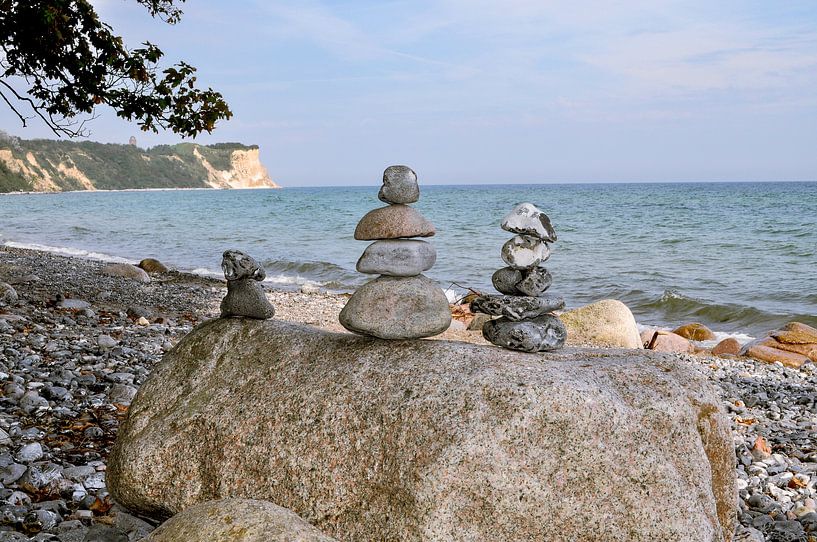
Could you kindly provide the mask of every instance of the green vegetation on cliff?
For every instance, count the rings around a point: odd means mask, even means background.
[[[212,170],[229,171],[233,166],[233,151],[257,150],[258,146],[249,146],[238,143],[221,143],[207,146],[189,143],[158,146],[145,150],[134,145],[50,140],[41,139],[23,140],[0,132],[0,192],[19,191],[57,191],[94,189],[201,188],[214,186]]]

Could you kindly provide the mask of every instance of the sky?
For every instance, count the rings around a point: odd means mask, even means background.
[[[817,180],[817,1],[691,0],[459,0],[363,1],[187,0],[182,21],[172,26],[153,19],[134,0],[92,0],[99,13],[134,48],[147,39],[164,49],[168,63],[183,60],[197,67],[200,83],[223,92],[235,116],[196,141],[204,144],[225,141],[258,144],[271,177],[284,186],[377,184],[386,165],[405,164],[416,170],[422,184],[484,183]],[[103,108],[90,126],[92,141],[125,142],[134,134],[140,146],[179,142],[174,133],[148,134]],[[25,138],[52,137],[42,125],[23,129],[10,111],[0,108],[0,128]]]

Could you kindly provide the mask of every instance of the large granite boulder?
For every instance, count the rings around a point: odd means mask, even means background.
[[[325,535],[291,511],[266,501],[228,498],[199,504],[186,509],[161,525],[144,542],[338,542],[334,539]]]
[[[627,306],[619,300],[606,299],[581,307],[563,312],[560,316],[568,331],[567,344],[572,345],[607,347],[617,347],[633,349],[643,348],[642,342],[634,316]]]
[[[275,321],[220,319],[200,324],[166,355],[137,394],[110,457],[106,480],[113,496],[120,504],[148,516],[169,516],[200,502],[227,497],[264,499],[291,510],[323,532],[340,540],[371,541],[390,540],[413,541],[479,540],[485,542],[543,540],[730,541],[736,512],[734,454],[730,425],[710,384],[672,355],[642,351],[569,349],[543,354],[527,354],[486,346],[444,341],[386,341]]]

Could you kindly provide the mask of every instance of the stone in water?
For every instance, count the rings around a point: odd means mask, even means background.
[[[557,240],[557,236],[548,216],[531,203],[523,203],[516,206],[503,220],[500,226],[505,230],[514,233],[532,236],[547,242],[553,242]]]
[[[383,180],[383,184],[378,194],[378,198],[382,201],[392,204],[406,204],[418,201],[419,197],[419,188],[416,174],[410,167],[399,165],[389,167],[384,171]]]
[[[558,297],[553,298],[543,297],[501,295],[484,295],[478,297],[471,302],[470,307],[471,311],[498,316],[502,316],[514,321],[530,319],[550,313],[563,308],[565,304],[564,298]]]
[[[502,246],[501,255],[504,262],[509,266],[515,269],[529,269],[537,266],[542,262],[547,260],[550,255],[550,251],[547,244],[534,237],[523,235],[516,235]]]
[[[259,282],[265,278],[265,270],[252,257],[240,251],[228,250],[223,253],[222,268],[227,281],[228,293],[220,304],[221,317],[245,317],[257,319],[268,319],[274,316],[275,310],[267,298]]]
[[[357,263],[357,271],[363,273],[405,277],[418,275],[432,267],[436,260],[436,251],[433,245],[421,240],[396,239],[394,240],[379,240],[368,246]]]
[[[555,350],[563,346],[567,336],[567,331],[564,325],[557,317],[550,315],[545,315],[537,318],[521,321],[514,321],[503,317],[486,322],[483,326],[483,337],[493,344],[509,349],[527,352],[535,352]]]

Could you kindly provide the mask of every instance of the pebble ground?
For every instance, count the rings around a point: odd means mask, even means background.
[[[0,541],[129,542],[143,539],[155,526],[113,504],[105,485],[106,459],[132,398],[160,357],[198,322],[218,315],[218,304],[226,289],[224,282],[173,272],[155,276],[149,285],[100,274],[104,263],[0,246],[0,281],[11,284],[18,296],[16,303],[0,303]],[[817,542],[817,511],[815,507],[817,475],[817,369],[811,363],[798,370],[736,358],[682,355],[683,359],[716,384],[732,423],[737,462],[739,525],[734,537],[737,542]],[[277,317],[339,331],[337,317],[347,298],[334,294],[270,291]],[[447,337],[484,343],[478,332],[457,331]]]

